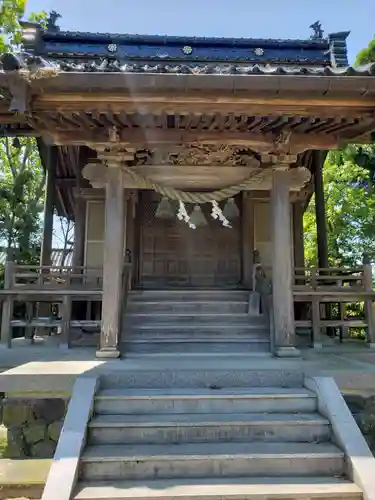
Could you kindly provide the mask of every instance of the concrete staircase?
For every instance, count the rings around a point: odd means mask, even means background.
[[[302,374],[291,371],[276,370],[263,372],[214,370],[210,372],[191,369],[159,372],[115,373],[102,376],[100,389],[96,395],[93,415],[88,426],[87,445],[80,459],[79,481],[73,499],[78,500],[149,500],[162,498],[168,500],[223,500],[263,500],[362,499],[361,491],[344,477],[345,465],[344,453],[331,442],[331,427],[329,422],[318,413],[316,395],[302,387]]]
[[[123,350],[128,353],[141,355],[176,354],[216,354],[220,353],[266,355],[270,354],[269,331],[264,317],[259,314],[249,314],[249,302],[251,295],[248,291],[233,290],[223,291],[207,290],[169,291],[138,291],[131,293],[127,309],[123,319]]]

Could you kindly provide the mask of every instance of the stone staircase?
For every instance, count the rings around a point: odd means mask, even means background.
[[[162,498],[168,500],[223,500],[263,500],[362,499],[362,494],[358,487],[345,479],[345,459],[343,451],[331,442],[332,433],[329,421],[318,413],[316,395],[302,386],[302,374],[292,370],[236,371],[193,369],[187,370],[141,371],[137,373],[114,373],[103,376],[95,399],[93,415],[88,425],[87,444],[80,459],[79,478],[74,496],[74,500],[149,500]]]
[[[250,292],[238,290],[201,290],[168,291],[135,291],[130,294],[129,302],[123,320],[123,351],[133,354],[206,354],[217,354],[222,353],[239,354],[270,355],[269,331],[264,317],[259,314],[249,314]]]

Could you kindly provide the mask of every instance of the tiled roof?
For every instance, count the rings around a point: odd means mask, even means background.
[[[24,69],[30,68],[32,71],[38,68],[52,67],[59,71],[66,72],[124,73],[173,74],[195,74],[200,75],[204,74],[231,75],[295,75],[324,76],[375,76],[375,62],[362,66],[346,66],[342,67],[293,65],[287,63],[278,65],[274,64],[244,64],[222,63],[207,63],[191,62],[183,63],[175,62],[126,62],[116,59],[105,58],[100,63],[95,60],[90,60],[82,62],[75,62],[71,60],[46,58],[28,53],[20,53],[17,57],[19,66]],[[0,71],[2,68],[2,63],[0,58]]]
[[[162,35],[149,35],[135,34],[113,33],[71,31],[43,31],[42,35],[44,39],[64,40],[68,39],[89,41],[93,40],[98,41],[107,41],[133,43],[140,44],[194,44],[214,46],[219,45],[235,46],[240,47],[256,46],[260,45],[265,46],[304,46],[321,48],[323,46],[327,46],[330,41],[326,38],[286,39],[266,38],[222,37],[184,36]],[[20,22],[25,27],[32,25],[38,27],[37,24],[26,22]],[[332,33],[329,37],[334,37],[337,35]]]
[[[113,33],[100,33],[61,31],[56,25],[54,29],[44,31],[39,24],[24,22],[22,43],[25,50],[44,57],[50,57],[61,60],[89,61],[94,59],[98,61],[106,57],[129,62],[153,61],[156,65],[158,61],[173,63],[173,61],[186,63],[203,62],[217,63],[273,64],[277,65],[290,64],[309,66],[344,66],[348,64],[346,41],[349,32],[332,33],[325,37],[319,35],[304,39],[203,37],[159,35],[145,35]]]
[[[111,72],[134,73],[159,73],[182,74],[232,74],[255,75],[299,75],[322,76],[375,76],[375,63],[370,64],[358,67],[351,66],[341,67],[311,67],[280,65],[276,66],[272,65],[243,65],[221,64],[151,64],[127,63],[123,64],[116,60],[106,60],[101,63],[92,62],[76,63],[63,61],[56,63],[56,67],[62,71],[69,72]]]

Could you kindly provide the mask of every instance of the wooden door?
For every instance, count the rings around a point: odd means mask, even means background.
[[[149,191],[143,191],[140,196],[138,208],[139,212],[140,239],[139,286],[143,288],[195,287],[199,288],[236,287],[241,283],[241,217],[232,222],[233,228],[226,228],[218,221],[211,218],[211,205],[203,205],[202,208],[209,225],[195,230],[189,228],[187,224],[176,217],[170,220],[156,219],[155,214],[160,197]],[[191,210],[192,206],[187,207]]]

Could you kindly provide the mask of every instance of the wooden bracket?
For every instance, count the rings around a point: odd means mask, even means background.
[[[26,112],[30,112],[31,95],[31,91],[30,86],[28,82],[25,78],[21,77],[19,73],[15,71],[15,74],[8,75],[8,88],[11,95],[11,100],[9,108],[9,112],[16,112],[21,114],[25,114]]]

